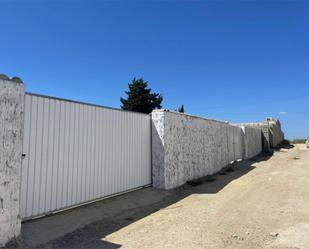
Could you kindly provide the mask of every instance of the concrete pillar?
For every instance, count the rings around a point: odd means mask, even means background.
[[[24,85],[19,78],[8,79],[5,75],[0,75],[0,247],[3,246],[11,240],[19,236],[20,232],[21,220],[19,213],[19,202],[21,162],[22,158],[23,122],[24,98]]]
[[[153,186],[156,188],[160,189],[164,189],[166,188],[165,183],[165,160],[164,137],[164,111],[158,111],[156,110],[152,112],[152,176]]]

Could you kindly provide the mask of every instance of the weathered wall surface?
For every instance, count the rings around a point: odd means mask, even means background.
[[[251,123],[245,123],[239,124],[239,126],[243,126],[259,128],[262,132],[262,143],[263,151],[267,151],[267,152],[271,150],[271,148],[275,148],[279,146],[282,142],[284,138],[284,134],[282,131],[280,121],[276,119],[269,118],[263,122]]]
[[[244,158],[243,157],[244,152],[243,139],[243,132],[241,128],[237,126],[232,125],[228,125],[228,133],[227,133],[229,144],[228,148],[229,152],[229,162]]]
[[[246,159],[251,158],[261,153],[262,151],[262,133],[261,129],[254,127],[246,126],[242,126],[244,143],[244,153],[243,158]]]
[[[165,170],[165,160],[164,139],[164,112],[163,112],[156,111],[152,112],[152,176],[153,186],[155,186],[159,188],[164,188],[165,184],[165,176],[164,178]]]
[[[271,119],[267,119],[267,121],[269,125],[271,137],[271,147],[275,148],[282,143],[283,139],[284,139],[284,135],[281,129],[281,125],[279,120]]]
[[[0,247],[4,245],[11,239],[19,235],[21,222],[19,214],[19,199],[20,177],[21,160],[22,150],[22,137],[24,98],[24,85],[10,80],[5,80],[0,78]]]
[[[179,113],[157,110],[152,113],[153,127],[152,151],[153,169],[153,185],[158,188],[165,189],[172,189],[185,183],[189,180],[216,173],[224,167],[231,161],[242,158],[243,150],[242,131],[240,127],[230,125],[224,122],[214,120],[210,120]]]
[[[238,126],[243,127],[251,127],[256,128],[261,130],[262,134],[262,150],[266,152],[269,152],[271,147],[271,139],[269,125],[267,122],[259,122],[255,123],[244,123],[238,124]]]
[[[262,133],[262,147],[263,151],[268,152],[272,149],[269,148],[271,148],[271,144],[270,139],[271,141],[269,126],[268,124],[264,124],[256,126],[261,129]]]

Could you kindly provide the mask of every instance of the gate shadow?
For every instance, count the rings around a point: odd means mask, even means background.
[[[56,214],[48,217],[26,222],[22,224],[22,232],[25,243],[30,248],[103,248],[111,249],[120,248],[121,245],[107,241],[105,237],[135,222],[160,210],[165,209],[183,199],[193,194],[216,194],[231,182],[243,176],[255,168],[254,163],[261,161],[268,160],[270,156],[262,154],[254,159],[240,162],[232,165],[232,170],[226,169],[217,174],[211,176],[212,180],[210,182],[207,177],[199,186],[193,186],[186,184],[176,189],[167,191],[158,190],[151,187],[145,188],[90,204]]]

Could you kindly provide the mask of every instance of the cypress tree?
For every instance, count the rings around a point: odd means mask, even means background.
[[[128,86],[129,90],[125,92],[127,95],[127,99],[121,98],[120,99],[121,103],[122,103],[121,107],[123,110],[127,110],[144,113],[148,114],[152,112],[154,109],[158,109],[162,108],[161,104],[163,100],[163,98],[161,94],[156,93],[152,93],[150,88],[146,88],[148,87],[148,82],[143,80],[143,78],[138,79],[134,78],[131,83],[128,84]]]
[[[182,105],[178,108],[178,112],[183,113],[184,113],[185,109],[184,111],[184,105]]]

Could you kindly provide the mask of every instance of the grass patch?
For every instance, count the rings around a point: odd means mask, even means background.
[[[288,146],[292,143],[288,140],[284,139],[281,143],[282,146]]]
[[[203,181],[200,177],[199,179],[195,179],[193,180],[187,181],[187,185],[188,184],[192,186],[197,186],[203,183]]]
[[[228,167],[225,171],[226,172],[234,172],[235,171],[232,167]]]
[[[213,182],[217,179],[213,177],[211,177],[205,180],[207,182]]]
[[[133,221],[135,220],[131,217],[128,217],[124,219],[127,221]]]
[[[290,143],[297,144],[304,144],[306,141],[306,139],[294,139],[290,141]]]
[[[213,176],[209,175],[210,176],[207,176],[195,179],[188,181],[187,180],[187,184],[193,186],[197,186],[202,184],[206,182],[213,182],[217,179]]]

